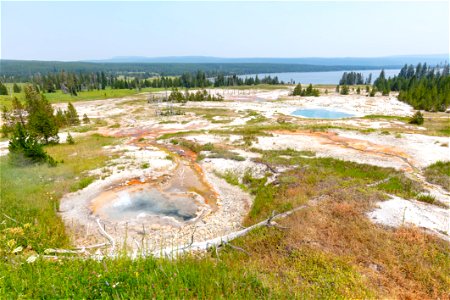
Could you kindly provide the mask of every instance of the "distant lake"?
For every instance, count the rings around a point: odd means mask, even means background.
[[[269,76],[273,77],[277,76],[280,81],[284,81],[286,83],[293,81],[296,83],[307,84],[311,83],[314,84],[338,84],[344,72],[352,72],[352,71],[330,71],[326,72],[297,72],[275,73],[257,74],[243,75],[238,76],[242,78],[249,77],[254,77],[257,75],[260,79],[265,76]],[[372,72],[372,83],[379,75],[381,71],[379,68],[374,70],[352,70],[355,72],[363,74],[365,80]],[[386,69],[385,71],[386,77],[392,77],[399,74],[400,69]]]

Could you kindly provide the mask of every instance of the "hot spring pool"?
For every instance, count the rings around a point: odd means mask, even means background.
[[[304,117],[308,118],[327,119],[336,119],[352,117],[355,115],[351,114],[327,109],[319,108],[318,108],[316,109],[298,109],[292,112],[291,115]]]
[[[105,195],[101,204],[96,206],[95,212],[105,218],[116,221],[121,221],[134,219],[143,217],[155,219],[160,219],[163,217],[170,217],[178,221],[187,221],[195,217],[197,212],[198,206],[194,199],[190,194],[184,193],[168,193],[162,192],[155,188],[147,187],[136,190],[131,189],[114,192],[113,194]]]

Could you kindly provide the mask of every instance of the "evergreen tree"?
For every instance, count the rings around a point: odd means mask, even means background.
[[[301,95],[302,91],[302,87],[300,83],[296,85],[293,91],[293,96],[297,96]]]
[[[16,84],[18,83],[14,83],[13,88],[13,92],[16,93],[20,93],[21,91],[21,89],[19,85]]]
[[[44,96],[39,93],[35,88],[31,86],[27,86],[24,90],[25,92],[26,108],[28,115],[27,130],[30,134],[34,135],[37,139],[45,143],[53,142],[58,143],[59,142],[58,131],[58,127],[56,123],[55,117],[53,113],[53,109],[50,103],[46,100]]]
[[[408,122],[411,124],[413,124],[422,125],[424,122],[423,114],[419,111],[418,111],[410,118],[412,119]]]
[[[69,131],[66,139],[66,141],[67,143],[73,145],[75,142],[71,134],[70,133]]]
[[[0,83],[0,95],[8,95],[7,87],[1,82]]]
[[[14,130],[8,146],[9,154],[12,163],[18,165],[24,165],[30,163],[44,162],[50,159],[47,154],[44,150],[42,145],[35,136],[29,133],[26,129],[21,123],[17,123]]]
[[[71,102],[69,102],[67,107],[66,116],[67,121],[68,125],[72,126],[75,125],[79,125],[80,123],[79,116],[75,108]]]
[[[343,95],[348,95],[349,93],[349,87],[347,85],[343,85],[340,89],[340,94]]]
[[[86,114],[86,112],[83,116],[83,123],[85,124],[89,124],[90,122],[90,120]]]
[[[383,71],[381,75],[373,84],[381,91],[383,95],[388,95],[390,91],[399,91],[398,99],[412,105],[415,109],[431,111],[445,111],[450,105],[450,77],[448,73],[449,68],[447,64],[433,68],[423,64],[418,64],[415,69],[412,65],[405,65],[400,71],[398,75],[392,78],[386,79]]]
[[[68,125],[68,124],[67,120],[66,115],[62,110],[61,108],[58,108],[56,113],[55,118],[56,123],[59,128],[62,128]]]

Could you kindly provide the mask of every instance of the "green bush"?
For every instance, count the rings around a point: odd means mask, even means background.
[[[49,157],[43,148],[43,146],[34,136],[29,133],[21,123],[17,123],[9,143],[9,155],[13,164],[18,165],[25,165],[31,163],[46,162],[49,158]]]
[[[417,111],[411,118],[409,122],[411,124],[422,125],[424,122],[423,114],[419,111]]]
[[[68,144],[73,145],[75,142],[73,138],[69,132],[66,140]]]

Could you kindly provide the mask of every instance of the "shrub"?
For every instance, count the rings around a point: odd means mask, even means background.
[[[73,138],[70,133],[68,133],[66,141],[68,142],[66,143],[73,145],[75,142]]]
[[[11,162],[16,165],[25,165],[31,163],[44,162],[48,160],[48,154],[44,151],[43,146],[38,140],[38,139],[29,133],[21,123],[17,123],[11,138],[9,144],[8,148],[10,153]]]
[[[417,111],[411,118],[409,122],[411,124],[422,125],[424,122],[423,114],[419,111]]]
[[[89,124],[90,122],[90,121],[89,117],[85,114],[83,116],[83,123],[85,124]]]
[[[343,85],[341,89],[340,90],[340,94],[343,95],[348,95],[349,93],[349,87],[347,85]]]

